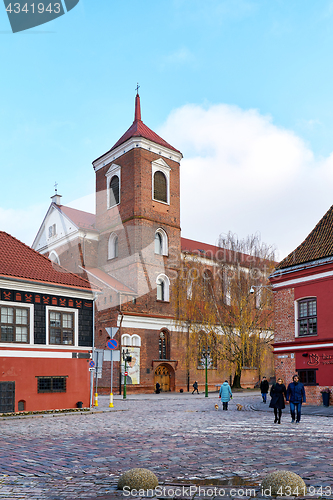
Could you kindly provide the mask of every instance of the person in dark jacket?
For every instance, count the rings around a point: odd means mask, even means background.
[[[160,382],[156,382],[156,394],[159,394],[160,393],[160,389],[161,387],[159,383]]]
[[[264,403],[266,403],[267,395],[269,388],[269,384],[265,376],[264,375],[260,384],[260,388],[262,397]]]
[[[272,385],[270,393],[271,399],[269,407],[274,408],[274,412],[275,418],[274,423],[281,424],[281,419],[282,411],[285,407],[285,403],[284,398],[286,397],[287,393],[285,385],[284,386],[283,381],[280,377],[276,384]]]
[[[291,423],[295,423],[295,409],[297,414],[296,419],[296,423],[299,423],[301,419],[301,411],[302,403],[306,403],[306,398],[304,386],[299,380],[298,374],[293,376],[293,381],[288,385],[287,394],[286,400],[290,402]]]
[[[193,395],[196,391],[198,395],[199,393],[198,388],[198,384],[196,380],[193,384],[193,389],[192,393]]]

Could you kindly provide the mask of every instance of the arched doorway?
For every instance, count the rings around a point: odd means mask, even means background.
[[[154,384],[155,388],[156,386],[157,381],[160,385],[161,389],[161,391],[166,392],[170,391],[170,373],[167,367],[163,365],[159,365],[161,366],[158,366],[154,374]]]

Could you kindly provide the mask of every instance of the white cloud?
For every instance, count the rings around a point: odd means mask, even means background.
[[[238,107],[220,104],[204,108],[198,105],[187,105],[172,112],[158,133],[185,155],[181,165],[181,223],[183,236],[215,244],[220,233],[235,232],[241,237],[260,231],[265,242],[275,245],[281,258],[294,249],[308,234],[332,203],[333,167],[333,154],[327,159],[317,159],[301,138],[291,131],[275,126],[269,116],[263,116],[256,110],[242,110]]]

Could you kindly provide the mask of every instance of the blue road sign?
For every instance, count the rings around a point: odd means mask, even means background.
[[[110,339],[107,343],[107,347],[112,350],[116,349],[118,347],[118,343],[117,340],[113,339]]]
[[[91,368],[95,367],[95,363],[92,359],[89,364],[89,365]]]

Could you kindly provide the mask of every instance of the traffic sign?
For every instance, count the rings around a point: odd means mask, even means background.
[[[89,370],[91,372],[95,371],[97,369],[94,367],[90,367]]]
[[[89,364],[89,365],[91,368],[95,367],[95,363],[92,359]]]
[[[126,370],[124,373],[125,376],[128,376],[128,372]]]
[[[107,347],[112,350],[116,349],[118,347],[118,343],[117,340],[113,339],[110,339],[107,343]]]
[[[117,333],[119,329],[120,328],[114,327],[106,327],[105,329],[108,335],[112,338],[114,338],[114,337]]]

